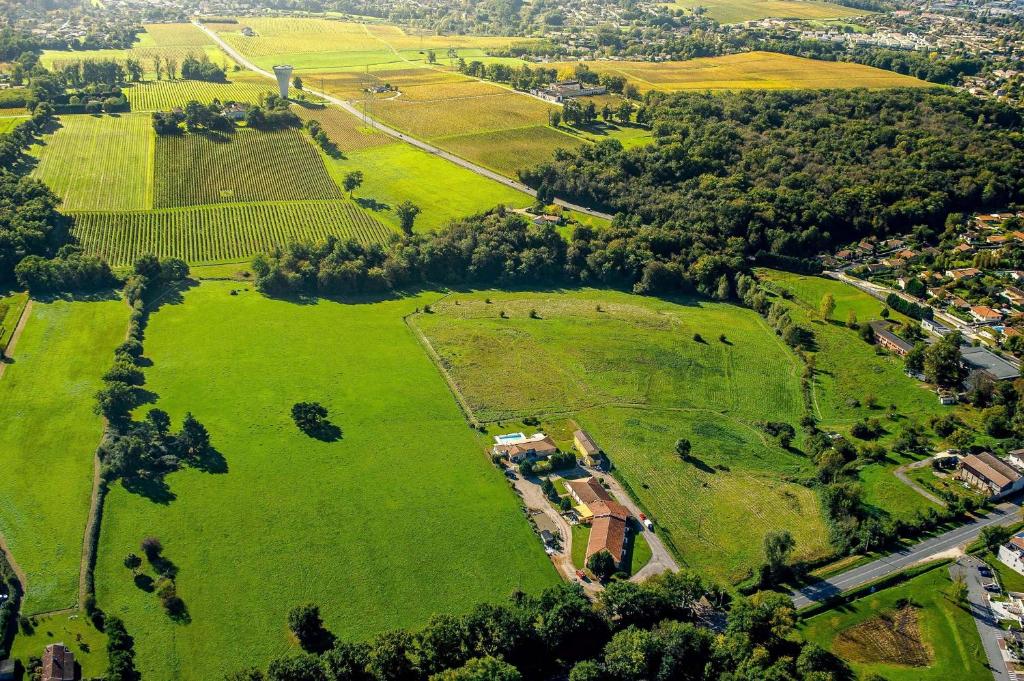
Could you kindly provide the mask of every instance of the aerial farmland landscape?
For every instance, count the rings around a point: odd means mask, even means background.
[[[1020,0],[572,0],[293,0],[283,3],[170,0],[0,0],[0,555],[0,681],[786,681],[1017,680],[1024,670],[1024,9]]]

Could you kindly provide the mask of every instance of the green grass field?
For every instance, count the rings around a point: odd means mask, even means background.
[[[410,200],[423,210],[416,220],[416,230],[437,229],[453,219],[491,209],[500,204],[512,207],[526,207],[534,202],[532,197],[404,143],[398,143],[349,153],[342,159],[325,159],[329,171],[339,183],[347,172],[360,169],[364,175],[364,183],[356,193],[356,199],[379,219],[399,229],[399,222],[393,209],[403,201]]]
[[[820,2],[813,0],[676,0],[670,5],[692,10],[697,7],[703,7],[707,16],[721,23],[736,23],[767,18],[810,19],[824,19],[841,18],[866,14],[870,12],[830,2]]]
[[[780,448],[753,427],[756,420],[777,420],[797,424],[801,411],[798,362],[755,313],[734,306],[689,299],[673,303],[607,291],[586,290],[569,293],[459,293],[416,318],[479,419],[498,422],[529,416],[569,414],[595,437],[686,566],[726,581],[742,580],[761,559],[761,540],[767,529],[786,527],[795,533],[798,557],[813,558],[828,554],[826,534],[815,492],[783,479],[810,472],[808,459]],[[673,452],[676,439],[686,437],[694,443],[694,462],[683,463]],[[694,342],[693,333],[700,333],[707,342]],[[531,319],[528,311],[536,309],[539,319]]]
[[[28,298],[27,293],[21,292],[16,292],[0,297],[0,350],[5,349],[14,332]]]
[[[10,132],[18,125],[27,120],[27,118],[19,116],[7,116],[5,117],[0,117],[0,134],[5,134]]]
[[[554,570],[529,527],[508,484],[480,450],[447,389],[401,317],[438,298],[436,294],[376,303],[288,302],[263,298],[244,283],[207,281],[185,293],[183,304],[168,304],[152,315],[146,331],[147,386],[176,421],[189,409],[210,429],[213,444],[226,460],[227,474],[181,471],[168,478],[170,498],[159,503],[115,485],[107,499],[97,573],[99,603],[106,611],[124,618],[135,639],[139,666],[145,678],[211,679],[237,667],[265,664],[269,658],[292,650],[285,615],[294,604],[317,601],[329,629],[343,638],[364,638],[389,627],[417,627],[436,611],[464,611],[477,602],[504,598],[517,587],[533,592],[558,580]],[[162,611],[156,597],[135,587],[121,560],[148,534],[160,537],[167,557],[178,566],[177,589],[189,609],[191,624],[175,624]],[[344,436],[333,444],[314,440],[297,431],[289,415],[291,404],[301,400],[321,401]]]
[[[341,199],[341,192],[327,173],[316,149],[306,136],[296,130],[262,131],[239,129],[229,135],[221,137],[187,134],[158,137],[156,147],[154,207],[165,208],[232,202]]]
[[[55,643],[64,643],[71,648],[74,653],[76,662],[81,668],[81,678],[85,679],[101,677],[107,670],[106,637],[90,624],[88,618],[79,612],[74,612],[34,618],[33,631],[30,635],[19,631],[14,641],[10,657],[28,668],[29,657],[41,657],[46,646]]]
[[[588,143],[584,139],[555,129],[546,125],[535,125],[527,127],[454,136],[435,139],[435,143],[449,151],[497,172],[513,177],[517,177],[517,171],[551,160],[555,148],[575,149]]]
[[[952,601],[948,595],[951,584],[947,567],[940,567],[905,583],[857,600],[839,609],[829,611],[809,619],[802,625],[802,633],[806,639],[832,650],[838,636],[854,627],[898,609],[900,599],[907,599],[918,606],[917,614],[921,640],[931,654],[931,662],[925,666],[913,666],[880,662],[869,659],[845,659],[860,679],[873,672],[890,681],[945,681],[950,678],[965,681],[985,681],[993,677],[988,669],[975,623],[969,611]]]
[[[47,184],[62,200],[62,210],[144,210],[153,206],[153,165],[155,138],[149,115],[76,115],[60,117],[60,127],[54,134],[44,136],[42,143],[32,149],[39,161],[32,175]]]
[[[309,201],[233,204],[132,212],[114,212],[74,213],[75,225],[73,232],[87,251],[99,255],[115,266],[128,265],[140,256],[149,253],[164,257],[179,257],[191,263],[238,261],[295,241],[320,241],[331,235],[344,239],[352,238],[362,243],[386,243],[394,231],[348,199],[330,201]]]
[[[100,387],[100,377],[110,364],[113,350],[124,338],[129,310],[119,299],[96,302],[37,302],[0,384],[0,467],[0,529],[14,556],[27,575],[27,593],[23,610],[26,614],[76,606],[82,543],[92,486],[93,458],[103,430],[101,419],[92,413],[93,395]]]

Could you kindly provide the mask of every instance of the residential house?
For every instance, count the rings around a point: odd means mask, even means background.
[[[873,253],[875,249],[875,245],[869,240],[865,239],[858,243],[857,249],[863,252],[869,253]]]
[[[905,356],[913,349],[914,345],[897,336],[889,330],[890,324],[884,321],[872,321],[869,324],[873,331],[875,339],[878,345],[900,356]]]
[[[910,261],[916,258],[918,254],[911,249],[904,249],[899,251],[896,255],[900,258],[906,261]]]
[[[948,294],[946,290],[940,287],[933,287],[931,288],[927,288],[927,293],[929,298],[936,298],[941,300],[946,298]]]
[[[593,466],[599,464],[601,457],[601,450],[586,431],[581,429],[575,431],[573,435],[574,445],[584,461],[589,466]]]
[[[232,102],[224,106],[222,113],[224,117],[234,121],[240,121],[245,119],[250,107],[246,105],[234,102]]]
[[[959,281],[976,277],[982,274],[981,270],[973,267],[969,267],[967,268],[961,268],[946,270],[945,276],[954,280],[955,281]]]
[[[599,482],[595,477],[589,477],[581,480],[568,480],[566,483],[569,494],[578,506],[582,506],[586,507],[598,501],[612,501],[613,499],[609,493]]]
[[[939,404],[941,405],[948,406],[957,404],[958,400],[958,395],[954,392],[942,390],[937,390]]]
[[[983,347],[961,346],[961,357],[963,365],[972,375],[977,372],[994,381],[1011,380],[1020,377],[1020,372],[1014,365]],[[968,383],[971,377],[969,375]]]
[[[951,330],[941,323],[932,319],[921,319],[921,328],[925,331],[941,337],[947,335]]]
[[[38,678],[42,681],[75,681],[75,663],[73,651],[62,643],[55,643],[46,646],[42,660],[42,667]]]
[[[549,225],[556,226],[561,223],[561,218],[554,215],[543,214],[534,217],[531,221],[535,226],[544,226]]]
[[[953,247],[952,251],[957,254],[962,255],[972,252],[974,249],[972,246],[966,243],[961,243]]]
[[[955,477],[986,494],[991,498],[1000,498],[1024,488],[1024,478],[1018,470],[1006,462],[999,459],[991,453],[986,452],[977,455],[971,454],[961,458]]]
[[[954,307],[960,309],[965,310],[971,308],[971,303],[959,296],[954,295],[949,297],[949,304]]]
[[[847,260],[851,259],[854,255],[853,251],[846,249],[842,249],[835,254],[835,257],[841,260]]]
[[[1024,531],[1012,537],[1008,542],[1000,547],[997,554],[1000,561],[1018,573],[1024,575]]]
[[[1024,307],[1024,291],[1014,286],[1009,286],[1000,293],[1000,296],[1008,301],[1012,305],[1019,307]]]
[[[528,438],[520,433],[510,435],[500,435],[495,437],[496,443],[492,449],[492,454],[499,457],[506,458],[513,463],[517,464],[529,460],[546,458],[559,450],[551,438],[543,433],[537,433]]]
[[[593,515],[591,522],[591,529],[586,551],[586,559],[602,551],[607,551],[611,556],[617,569],[621,565],[625,550],[627,525],[630,515],[628,509],[614,501],[599,501],[593,503],[590,508]]]
[[[969,313],[978,323],[997,323],[1003,319],[1003,315],[990,307],[982,305],[977,305],[970,308]]]
[[[1006,235],[991,235],[986,238],[986,243],[993,245],[1001,245],[1007,242],[1010,238]]]

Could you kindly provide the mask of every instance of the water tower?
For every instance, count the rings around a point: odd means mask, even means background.
[[[293,67],[289,65],[275,65],[273,68],[279,87],[280,95],[283,99],[287,100]]]

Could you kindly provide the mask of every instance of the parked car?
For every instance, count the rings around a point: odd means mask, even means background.
[[[582,581],[587,581],[587,577],[583,570],[576,570],[576,576]]]
[[[1001,591],[1001,590],[998,584],[990,581],[983,584],[983,588],[988,591],[997,593]]]
[[[978,567],[978,571],[981,576],[988,577],[992,577],[993,573],[989,567],[983,565]]]

